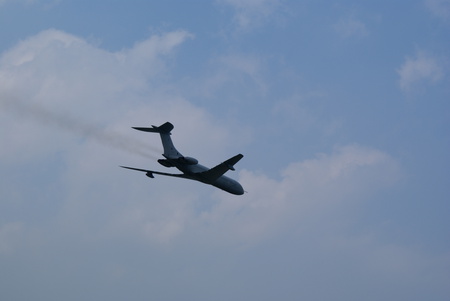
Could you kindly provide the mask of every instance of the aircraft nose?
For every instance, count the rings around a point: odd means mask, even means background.
[[[234,189],[233,194],[239,195],[243,195],[244,194],[244,190],[242,186],[238,183],[237,182],[235,186],[234,184],[233,191]]]

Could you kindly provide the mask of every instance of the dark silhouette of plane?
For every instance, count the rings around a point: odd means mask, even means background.
[[[240,183],[223,175],[229,170],[235,170],[234,166],[239,160],[243,158],[243,154],[239,154],[227,160],[212,168],[211,169],[199,164],[197,159],[190,157],[186,157],[179,153],[174,146],[170,136],[174,127],[169,121],[160,126],[145,127],[133,127],[134,129],[147,132],[159,133],[163,144],[164,152],[162,155],[165,159],[159,159],[158,162],[165,167],[175,167],[183,173],[181,174],[174,174],[161,172],[150,170],[121,166],[124,168],[145,172],[148,177],[154,178],[154,174],[189,179],[199,181],[206,184],[209,184],[235,195],[242,195],[244,192],[243,188]]]

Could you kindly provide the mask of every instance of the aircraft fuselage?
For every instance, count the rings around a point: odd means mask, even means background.
[[[188,164],[180,164],[174,160],[168,159],[175,167],[186,175],[190,179],[199,181],[206,184],[209,184],[223,190],[236,195],[240,195],[244,194],[244,190],[241,184],[235,180],[232,179],[224,175],[220,176],[217,180],[211,181],[208,179],[201,176],[201,173],[209,170],[209,168],[204,166],[200,164],[186,165]]]

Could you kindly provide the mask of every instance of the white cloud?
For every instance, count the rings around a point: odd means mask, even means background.
[[[356,37],[365,37],[369,35],[366,25],[362,22],[352,17],[347,17],[349,18],[341,18],[334,26],[335,31],[341,36],[345,38]]]
[[[338,148],[330,155],[323,154],[312,160],[291,163],[283,172],[280,180],[250,171],[242,171],[240,176],[247,193],[243,198],[230,197],[222,192],[214,192],[211,205],[199,211],[196,207],[210,188],[188,181],[159,178],[150,183],[153,202],[139,201],[147,192],[148,179],[141,174],[118,169],[116,165],[125,164],[142,166],[141,157],[121,156],[115,149],[130,150],[115,144],[114,140],[122,140],[143,152],[147,150],[156,158],[160,146],[159,136],[129,130],[129,126],[159,124],[169,120],[176,120],[173,138],[177,145],[183,145],[180,151],[202,158],[223,158],[228,149],[246,133],[231,132],[216,123],[208,113],[173,93],[152,83],[165,70],[163,57],[175,47],[192,36],[188,32],[178,31],[152,37],[118,53],[111,53],[86,43],[83,39],[55,30],[48,30],[26,40],[4,54],[0,60],[1,92],[21,103],[5,113],[8,117],[2,120],[2,140],[7,142],[7,147],[1,149],[2,156],[8,159],[10,168],[36,161],[52,162],[53,154],[62,152],[64,169],[58,172],[65,189],[60,213],[61,221],[68,229],[87,227],[83,233],[110,233],[105,228],[112,227],[116,233],[135,233],[153,242],[167,243],[181,236],[193,233],[203,233],[211,239],[234,245],[250,244],[264,240],[297,220],[311,221],[307,214],[317,217],[326,207],[337,208],[342,204],[355,201],[358,195],[377,189],[394,180],[398,171],[394,160],[380,151],[356,146]],[[221,63],[234,73],[244,74],[264,87],[264,82],[260,77],[260,62],[240,56],[222,57]],[[111,204],[109,213],[98,213],[98,208]],[[207,147],[198,143],[197,137],[208,137]],[[120,204],[122,199],[136,199],[132,203]],[[138,143],[149,140],[150,148],[146,149],[147,145]],[[124,183],[123,187],[117,186],[110,183]],[[112,139],[117,138],[106,143],[101,139]],[[79,219],[86,221],[81,226]],[[101,226],[98,219],[105,223]]]
[[[228,90],[232,87],[250,86],[256,88],[253,90],[260,95],[264,94],[268,88],[268,84],[265,79],[263,70],[265,68],[263,59],[256,56],[237,54],[231,54],[218,57],[210,63],[212,71],[212,74],[203,80],[204,84],[195,84],[198,90],[197,93],[210,98],[225,88]]]
[[[59,143],[67,146],[68,138],[56,139],[61,134],[51,130],[62,129],[81,136],[87,135],[101,142],[112,142],[112,135],[100,132],[100,128],[125,115],[129,103],[142,101],[143,95],[157,99],[156,95],[163,89],[153,85],[148,81],[157,74],[161,76],[165,71],[164,61],[161,57],[167,55],[175,47],[192,36],[184,31],[176,31],[151,38],[136,44],[134,48],[116,53],[111,53],[98,48],[75,36],[56,30],[47,30],[25,40],[3,55],[0,60],[0,90],[2,97],[1,107],[8,109],[4,122],[9,123],[10,127],[2,129],[2,135],[9,145],[1,150],[3,156],[9,155],[16,157],[15,148],[27,149],[26,145],[33,145],[32,149],[35,154],[47,151]],[[42,131],[42,127],[36,127],[35,123],[43,125],[50,125],[48,132]],[[18,123],[17,116],[21,119]],[[72,136],[68,140],[73,141]]]
[[[56,30],[47,30],[25,40],[12,49],[4,53],[0,59],[1,130],[0,135],[4,143],[0,153],[7,164],[1,177],[6,177],[8,170],[26,170],[28,165],[38,161],[56,168],[48,177],[56,177],[65,186],[60,213],[61,223],[69,229],[97,224],[98,213],[93,214],[98,203],[92,201],[98,196],[104,197],[106,202],[117,199],[120,194],[124,199],[130,198],[127,191],[110,193],[111,183],[116,183],[119,179],[107,175],[120,175],[125,182],[141,179],[140,196],[135,198],[142,198],[148,179],[141,174],[119,169],[117,165],[124,164],[141,166],[150,160],[131,155],[147,153],[153,160],[161,155],[160,136],[134,131],[129,127],[163,123],[168,120],[175,122],[174,140],[184,154],[198,156],[208,166],[208,158],[216,164],[225,159],[233,140],[240,140],[238,132],[231,135],[230,128],[226,129],[219,125],[206,111],[191,104],[177,94],[176,90],[168,90],[163,78],[166,71],[165,60],[174,48],[193,36],[185,31],[176,31],[154,36],[136,44],[133,48],[114,53],[98,48],[75,36]],[[148,207],[145,201],[144,210],[159,213],[154,216],[143,215],[133,205],[110,214],[114,220],[104,217],[107,225],[124,224],[139,225],[138,233],[143,233],[150,241],[167,242],[182,231],[187,212],[180,202],[158,202],[158,209]],[[186,200],[191,192],[170,191],[171,181],[153,191],[153,197],[170,198]],[[191,181],[177,183],[178,187],[195,187]],[[127,150],[129,155],[118,157],[121,153],[115,150]],[[207,146],[197,143],[207,137]],[[14,197],[14,193],[4,193],[5,197]],[[23,198],[31,197],[25,190]],[[54,157],[61,158],[61,162],[56,163]],[[96,232],[87,228],[85,233]],[[85,222],[80,225],[80,215]],[[29,174],[40,173],[33,170]],[[194,193],[191,199],[199,196]],[[41,191],[45,193],[45,185]]]
[[[56,287],[60,295],[78,287],[110,287],[115,292],[130,292],[116,283],[133,286],[138,277],[141,282],[138,287],[161,293],[165,288],[197,281],[210,285],[211,275],[223,274],[227,284],[239,286],[251,269],[241,268],[238,264],[241,259],[246,267],[251,267],[245,257],[262,256],[261,247],[274,239],[295,246],[287,248],[272,243],[266,250],[272,258],[271,250],[287,252],[288,258],[276,258],[267,263],[273,268],[280,261],[293,267],[295,276],[308,278],[317,268],[329,272],[329,267],[317,253],[325,253],[327,258],[342,258],[335,248],[359,258],[361,263],[373,259],[381,263],[376,266],[366,265],[369,274],[399,258],[408,251],[401,247],[384,248],[385,244],[381,239],[373,239],[367,244],[361,243],[351,230],[362,206],[376,193],[395,183],[401,174],[398,162],[383,151],[356,145],[341,146],[310,159],[291,162],[275,176],[240,168],[245,164],[237,166],[238,172],[229,175],[238,178],[248,192],[242,197],[232,196],[208,186],[190,181],[160,177],[150,180],[140,173],[117,168],[122,164],[153,169],[155,161],[116,151],[115,145],[101,143],[86,131],[58,130],[68,117],[72,126],[83,128],[86,123],[94,128],[94,133],[112,133],[121,139],[133,141],[148,141],[150,146],[160,146],[159,136],[130,130],[130,126],[144,126],[172,120],[176,126],[172,137],[183,153],[213,160],[230,152],[243,133],[229,130],[237,125],[223,125],[202,108],[197,107],[178,94],[171,84],[160,79],[166,72],[165,57],[192,35],[179,31],[158,35],[136,44],[132,49],[111,53],[64,32],[49,30],[23,41],[0,57],[0,92],[3,106],[8,105],[3,97],[8,95],[8,101],[20,101],[20,105],[1,110],[0,129],[2,159],[0,205],[20,211],[0,225],[0,253],[10,271],[21,269],[20,281],[9,278],[7,283],[41,285],[39,292]],[[264,87],[264,81],[260,77],[260,62],[234,56],[224,58],[219,64],[230,65],[229,74],[244,74]],[[411,259],[401,262],[401,276],[410,272]],[[309,265],[308,271],[299,275],[301,264]],[[341,269],[334,269],[330,277],[343,274]],[[258,157],[263,162],[266,156],[259,154],[245,154]],[[251,270],[255,284],[261,280]],[[362,271],[356,269],[349,277],[357,276]],[[298,257],[307,258],[307,263],[296,261]],[[154,156],[158,155],[157,149],[148,149]],[[303,249],[305,245],[312,250],[311,255]],[[354,261],[347,259],[337,267]],[[412,255],[412,259],[425,260]],[[412,272],[422,271],[413,267]]]
[[[255,28],[260,26],[268,20],[268,19],[281,9],[281,1],[279,0],[221,0],[220,2],[228,5],[234,8],[235,12],[234,18],[234,22],[236,27],[239,31],[248,31]]]
[[[211,211],[202,213],[198,222],[204,223],[213,236],[219,234],[237,245],[246,245],[270,238],[273,234],[295,226],[301,231],[317,227],[324,216],[338,218],[344,218],[338,212],[344,208],[348,209],[350,204],[356,204],[364,199],[365,195],[395,182],[400,175],[398,164],[389,156],[379,151],[354,145],[337,148],[334,153],[318,155],[315,159],[292,163],[282,171],[282,178],[277,180],[260,173],[243,170],[240,174],[240,180],[248,192],[241,199],[225,196]],[[346,212],[350,216],[356,212]]]
[[[426,5],[431,12],[440,18],[447,20],[450,18],[450,0],[425,0]]]
[[[126,171],[117,171],[117,166],[110,166],[117,156],[104,153],[101,159],[92,155],[100,153],[93,144],[78,150],[77,156],[67,164],[70,175],[67,179],[68,193],[60,221],[69,229],[75,229],[88,237],[113,237],[118,240],[129,236],[155,245],[176,243],[180,240],[191,239],[196,242],[228,248],[243,247],[252,247],[281,234],[290,228],[294,228],[303,233],[323,232],[327,235],[334,233],[333,227],[356,216],[359,208],[368,196],[396,182],[400,175],[398,163],[386,154],[377,150],[353,145],[338,148],[331,154],[321,154],[314,159],[292,163],[282,171],[281,179],[277,180],[261,173],[244,170],[239,173],[239,179],[248,193],[241,197],[236,197],[195,182],[159,177],[150,181],[145,176]],[[122,183],[122,185],[111,187],[111,183]],[[104,212],[99,208],[108,208]]]
[[[400,88],[405,91],[408,91],[412,89],[417,85],[424,83],[436,83],[442,79],[444,73],[442,69],[438,59],[434,57],[430,56],[423,52],[418,52],[415,57],[407,57],[405,62],[397,71],[400,77]]]

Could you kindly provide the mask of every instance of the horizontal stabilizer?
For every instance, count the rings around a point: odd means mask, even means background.
[[[133,127],[133,129],[139,130],[141,131],[159,133],[166,134],[170,134],[174,127],[170,122],[167,122],[162,125],[158,127],[156,126],[152,126],[151,128],[145,127]]]

